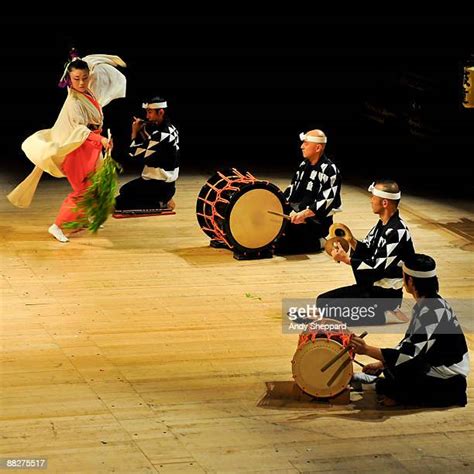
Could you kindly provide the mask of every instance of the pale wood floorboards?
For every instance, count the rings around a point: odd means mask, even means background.
[[[17,210],[4,199],[1,203],[1,262],[2,284],[1,333],[1,456],[48,456],[50,472],[325,472],[367,470],[378,472],[444,472],[473,471],[473,385],[469,389],[471,404],[464,408],[424,411],[378,410],[373,407],[257,407],[265,391],[265,382],[291,380],[291,360],[296,349],[297,335],[281,334],[281,298],[310,298],[334,287],[352,283],[350,268],[335,264],[324,254],[252,261],[235,261],[229,251],[212,249],[195,219],[196,195],[207,177],[195,175],[179,179],[176,216],[107,221],[100,234],[76,236],[67,244],[59,244],[46,231],[69,187],[64,180],[43,181],[31,209]],[[405,196],[401,212],[412,230],[417,250],[434,256],[438,262],[443,297],[460,300],[461,319],[473,348],[473,253],[468,241],[439,225],[464,217],[472,220],[474,214],[447,204]],[[376,220],[370,210],[367,192],[347,185],[343,188],[344,212],[336,219],[349,225],[357,236],[363,236]],[[404,330],[403,324],[382,335],[373,329],[367,340],[381,346],[396,344]],[[11,186],[4,180],[0,189],[4,196]],[[282,187],[285,181],[261,175]]]

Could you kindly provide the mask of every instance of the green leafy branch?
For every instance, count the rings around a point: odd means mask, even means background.
[[[96,233],[100,227],[107,219],[109,215],[113,213],[115,204],[115,197],[118,187],[118,172],[122,172],[122,166],[113,159],[108,149],[104,158],[101,167],[90,175],[90,179],[91,183],[82,197],[78,202],[74,211],[78,211],[80,215],[77,220],[65,223],[63,227],[69,229],[73,229],[86,228],[93,233]]]

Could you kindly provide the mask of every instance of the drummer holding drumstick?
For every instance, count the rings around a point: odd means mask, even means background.
[[[369,356],[378,361],[364,366],[363,373],[354,374],[352,382],[375,382],[377,391],[384,406],[392,406],[398,404],[441,407],[456,405],[464,406],[467,402],[466,391],[467,386],[466,379],[470,369],[468,348],[464,334],[455,313],[447,301],[438,294],[439,288],[435,260],[429,256],[422,254],[414,254],[403,262],[403,284],[406,291],[412,295],[416,302],[413,308],[411,321],[404,337],[395,348],[381,348],[367,344],[365,340],[358,337],[352,337],[350,344],[355,353]],[[383,377],[375,377],[383,372]]]
[[[285,233],[279,240],[276,245],[275,253],[281,255],[316,252],[322,249],[321,239],[327,235],[330,226],[333,222],[333,214],[341,210],[341,179],[339,170],[333,162],[324,153],[327,141],[327,137],[323,131],[316,129],[300,134],[301,148],[304,159],[299,166],[290,184],[284,193],[288,203],[287,210],[292,221],[287,227]]]

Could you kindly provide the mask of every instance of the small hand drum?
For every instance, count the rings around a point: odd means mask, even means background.
[[[329,231],[329,237],[331,238],[335,237],[339,237],[349,241],[353,238],[352,232],[350,230],[345,224],[339,223],[334,223],[330,226]]]
[[[325,244],[325,250],[328,255],[332,257],[332,251],[336,249],[336,243],[339,243],[346,253],[348,252],[350,247],[350,242],[353,238],[352,232],[350,230],[347,226],[341,223],[333,223],[329,229],[329,237]]]
[[[348,253],[350,245],[348,241],[341,237],[333,237],[325,241],[325,249],[326,253],[330,256],[332,256],[332,251],[337,249],[335,243],[339,243],[346,253],[347,251]]]
[[[292,361],[293,376],[297,385],[308,394],[320,398],[330,398],[340,393],[348,386],[353,374],[353,367],[351,355],[346,353],[328,368],[324,371],[321,370],[324,365],[332,359],[350,343],[350,331],[337,329],[326,331],[322,329],[313,332],[309,331],[300,335],[298,346]],[[317,322],[318,328],[322,328],[326,325],[330,327],[341,327],[341,322],[326,319]]]

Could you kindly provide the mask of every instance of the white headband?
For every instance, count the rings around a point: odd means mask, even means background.
[[[156,109],[167,108],[167,102],[165,101],[161,102],[155,103],[142,103],[142,108],[146,109],[148,108],[152,109]]]
[[[436,276],[436,268],[432,270],[426,271],[417,271],[407,268],[405,264],[403,264],[403,272],[413,277],[418,278],[431,278]]]
[[[300,133],[299,137],[301,141],[306,141],[314,143],[318,143],[322,144],[327,143],[327,137],[323,136],[324,137],[318,136],[311,136],[303,133],[303,132],[301,133]]]
[[[401,199],[401,192],[395,193],[386,192],[375,188],[375,182],[374,182],[369,186],[368,191],[370,192],[374,195],[385,199],[393,200],[397,200]]]

